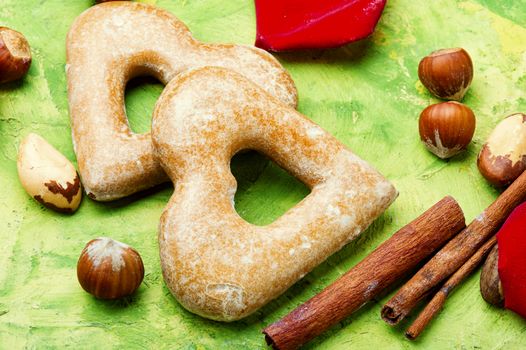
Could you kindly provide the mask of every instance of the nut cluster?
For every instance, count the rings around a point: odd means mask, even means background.
[[[419,124],[420,137],[427,149],[442,159],[451,157],[466,149],[474,134],[476,123],[475,115],[471,109],[465,105],[458,102],[446,102],[428,106],[420,115]],[[418,72],[419,78],[425,87],[436,96],[442,99],[460,101],[464,96],[473,78],[473,65],[469,54],[462,48],[438,50],[423,58],[419,65]]]
[[[491,134],[478,155],[477,165],[480,172],[491,184],[497,187],[505,187],[512,183],[526,168],[526,114],[517,113],[509,116],[500,122]],[[420,137],[427,148],[441,158],[451,157],[467,147],[473,136],[475,125],[474,113],[466,106],[459,104],[455,106],[443,103],[428,107],[422,112],[419,122]],[[436,96],[443,99],[460,101],[464,96],[473,78],[473,63],[468,53],[463,48],[454,48],[435,51],[421,60],[418,70],[419,79],[426,88]]]

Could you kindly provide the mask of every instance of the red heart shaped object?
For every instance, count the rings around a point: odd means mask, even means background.
[[[504,294],[505,307],[517,313],[526,318],[526,203],[523,203],[513,211],[497,234],[499,254],[498,261],[498,270]]]
[[[256,46],[271,51],[280,51],[297,49],[324,48],[336,47],[365,38],[373,32],[385,6],[387,0],[255,0],[257,23],[257,29]]]

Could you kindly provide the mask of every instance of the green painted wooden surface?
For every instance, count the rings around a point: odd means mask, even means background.
[[[458,199],[470,221],[499,194],[487,185],[476,169],[476,154],[494,125],[509,112],[526,111],[526,0],[502,1],[497,0],[435,1],[390,0],[375,34],[369,39],[340,49],[283,54],[278,56],[296,81],[300,98],[299,110],[320,124],[394,182],[401,194],[395,203],[370,229],[252,317],[230,324],[207,321],[184,310],[176,303],[163,283],[159,263],[156,233],[159,216],[173,189],[167,185],[146,194],[103,205],[85,198],[76,215],[61,215],[44,208],[27,196],[17,181],[16,156],[19,140],[30,131],[40,133],[74,162],[67,106],[65,72],[65,35],[74,18],[93,3],[87,0],[0,0],[0,23],[24,32],[32,46],[34,60],[28,76],[21,82],[0,86],[0,348],[110,348],[253,349],[266,348],[260,330],[318,292],[359,261],[396,230],[448,193]],[[458,289],[424,335],[414,343],[404,339],[402,328],[390,328],[379,319],[379,309],[388,296],[373,302],[308,345],[307,348],[334,349],[518,349],[526,347],[526,322],[510,312],[498,310],[485,304],[478,293],[478,272]],[[466,153],[446,162],[428,154],[418,140],[417,117],[424,106],[437,101],[419,84],[416,72],[419,59],[434,49],[461,45],[471,53],[476,70],[473,84],[464,101],[476,112],[478,123],[474,141]],[[125,301],[111,302],[97,301],[82,290],[76,279],[76,260],[86,241],[103,234],[129,243],[141,252],[147,275],[137,294]],[[232,167],[239,184],[235,207],[244,218],[259,225],[271,222],[309,192],[303,185],[259,155],[250,153],[236,156]],[[200,40],[252,44],[256,32],[252,0],[149,0],[179,16]],[[133,130],[142,131],[149,129],[150,113],[163,86],[147,80],[131,83],[126,102]]]

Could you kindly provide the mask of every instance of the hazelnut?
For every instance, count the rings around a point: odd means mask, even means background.
[[[125,244],[106,237],[102,237],[89,241],[81,253],[77,266],[77,276],[81,286],[84,290],[98,298],[103,299],[115,299],[127,296],[132,294],[139,288],[144,276],[144,268],[142,260],[139,254],[136,250]]]
[[[453,156],[465,149],[472,139],[475,130],[476,120],[472,110],[463,104],[456,102],[445,102],[429,106],[421,113],[419,121],[419,130],[421,140],[430,151],[439,157],[445,159]]]
[[[498,246],[496,245],[491,251],[488,256],[483,266],[481,274],[480,285],[480,289],[483,299],[487,302],[495,306],[504,307],[504,299],[502,285],[499,277],[498,268]]]
[[[512,183],[526,168],[526,114],[518,113],[509,116],[500,122],[492,132],[479,154],[477,164],[480,172],[492,185],[499,187],[504,187]]]
[[[433,94],[441,99],[461,101],[470,85],[473,77],[473,66],[472,61],[468,53],[463,48],[453,48],[451,49],[444,49],[436,51],[425,57],[419,62],[418,72],[419,78],[423,85]]]
[[[50,208],[60,212],[74,212],[79,206],[82,196],[81,186],[79,177],[72,163],[45,140],[37,134],[31,133],[20,143],[17,164],[19,180],[27,193],[40,203]]]
[[[20,79],[27,73],[31,63],[31,54],[29,45],[26,39],[21,33],[5,27],[0,27],[0,83],[5,83]]]

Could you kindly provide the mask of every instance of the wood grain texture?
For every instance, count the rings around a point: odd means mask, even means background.
[[[65,70],[65,35],[76,16],[94,3],[88,0],[65,1],[1,0],[0,23],[24,33],[33,48],[33,64],[25,81],[0,86],[0,319],[1,348],[106,348],[257,349],[266,348],[260,331],[330,284],[405,224],[448,193],[458,199],[469,222],[496,198],[498,193],[489,186],[476,169],[476,155],[493,127],[508,114],[526,110],[526,1],[471,0],[389,1],[375,33],[370,39],[335,50],[281,54],[277,56],[294,78],[299,92],[299,110],[326,129],[393,181],[401,196],[359,239],[344,248],[251,318],[230,324],[215,323],[188,313],[177,304],[162,281],[157,244],[157,221],[173,189],[168,186],[118,202],[102,204],[85,199],[76,215],[66,216],[45,209],[25,194],[16,176],[16,152],[19,141],[29,132],[38,132],[74,162],[67,108]],[[392,329],[380,321],[379,312],[388,295],[367,306],[309,344],[309,349],[521,349],[526,342],[526,324],[517,315],[488,306],[480,296],[477,272],[458,288],[428,330],[413,344],[403,337],[404,328]],[[425,150],[418,137],[417,119],[423,107],[437,102],[417,80],[418,60],[437,48],[463,46],[472,56],[475,68],[474,81],[464,100],[474,111],[478,119],[474,140],[466,153],[444,162]],[[75,277],[76,261],[86,241],[104,234],[134,246],[145,260],[145,281],[135,296],[122,302],[98,302],[82,290]],[[237,155],[232,170],[238,177],[237,210],[249,221],[260,224],[270,223],[307,194],[307,188],[264,158],[251,153]],[[148,0],[178,15],[200,41],[251,44],[255,37],[254,8],[251,0]],[[132,89],[127,98],[129,116],[140,131],[147,131],[154,99],[160,92],[159,85],[147,84]]]
[[[488,253],[496,244],[496,236],[493,236],[468,259],[464,265],[460,268],[444,283],[418,316],[408,329],[405,334],[408,339],[413,340],[417,338],[429,323],[443,307],[449,294],[473,272],[481,263]]]
[[[263,330],[267,341],[276,350],[296,349],[347,317],[412,271],[425,260],[432,255],[460,231],[465,227],[465,219],[462,210],[456,201],[451,197],[445,197],[414,220],[399,230],[379,246],[363,260],[318,294],[299,306],[285,317],[270,325]]]
[[[470,261],[480,260],[477,256],[482,254],[481,250],[489,250],[491,246],[483,248],[483,246],[489,245],[488,241],[496,234],[516,207],[526,201],[526,172],[522,173],[498,198],[434,256],[392,297],[382,309],[381,315],[384,321],[391,325],[396,325],[408,315],[422,299],[446,280],[446,285],[460,282],[461,271],[466,270],[465,275],[469,274]],[[470,263],[476,266],[475,262]],[[446,290],[451,289],[446,286]]]

